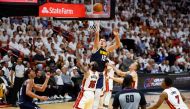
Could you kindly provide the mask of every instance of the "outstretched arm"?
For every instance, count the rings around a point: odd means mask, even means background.
[[[112,81],[118,82],[116,83],[122,84],[124,79],[123,78],[115,77],[111,77],[110,78],[114,80]]]
[[[162,92],[159,99],[156,104],[155,104],[148,109],[158,109],[163,102],[167,97],[167,94],[164,92]]]
[[[113,65],[111,64],[107,64],[110,66],[111,66],[118,75],[123,77],[127,75],[128,74],[130,73],[128,72],[124,72],[118,69]]]
[[[50,77],[50,73],[47,73],[46,75],[46,79],[43,85],[41,86],[37,86],[39,85],[34,84],[34,89],[37,91],[44,92],[46,88]]]
[[[116,43],[108,47],[107,50],[108,52],[112,52],[116,49],[120,47],[121,43],[120,45],[121,42],[120,41],[118,30],[115,29],[113,32],[113,35],[114,33]]]
[[[99,36],[100,26],[99,21],[95,21],[96,31],[95,29],[95,34],[94,45],[92,51],[93,53],[96,52],[99,46]]]

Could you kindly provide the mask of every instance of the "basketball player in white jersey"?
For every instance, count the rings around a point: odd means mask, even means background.
[[[109,78],[110,76],[113,77],[114,75],[114,71],[112,67],[108,66],[107,67],[107,68],[104,72],[104,76],[103,91],[101,97],[100,108],[107,109],[108,109],[112,94],[113,86],[113,79]],[[115,62],[110,60],[108,60],[110,64],[115,65]]]
[[[113,65],[112,64],[108,64],[108,66],[111,66],[118,75],[122,77],[121,78],[117,77],[113,77],[115,76],[111,77],[110,75],[111,80],[112,79],[116,82],[120,83],[121,85],[123,82],[123,77],[125,77],[127,75],[131,75],[133,78],[133,85],[132,83],[133,88],[137,89],[138,82],[138,78],[137,71],[139,67],[139,63],[137,62],[132,63],[129,67],[129,71],[125,72],[124,72],[118,69]]]
[[[149,108],[150,109],[158,109],[160,106],[164,101],[165,100],[168,105],[171,109],[188,109],[187,105],[184,103],[185,99],[185,97],[181,94],[180,93],[178,89],[174,87],[172,87],[173,81],[168,77],[166,77],[162,83],[161,86],[164,90],[161,94],[159,99],[156,104]]]
[[[80,69],[84,72],[84,77],[82,82],[82,86],[81,90],[73,107],[75,109],[92,109],[93,104],[94,100],[94,94],[96,87],[97,82],[99,77],[99,73],[96,71],[98,67],[98,64],[96,62],[92,61],[89,66],[89,68],[86,68],[88,67],[82,65],[80,62],[80,60],[77,61],[77,66],[81,68]]]

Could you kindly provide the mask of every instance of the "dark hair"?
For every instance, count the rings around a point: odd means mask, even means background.
[[[140,70],[140,66],[141,67],[139,62],[137,62],[136,70],[138,70],[136,71]]]
[[[105,36],[100,36],[99,40],[100,39],[105,39],[107,41]]]
[[[3,74],[4,76],[4,73],[5,75],[4,70],[0,69],[0,70]]]
[[[166,85],[167,86],[171,86],[173,84],[173,80],[171,78],[167,77],[166,78],[165,76],[164,81]]]
[[[93,64],[91,66],[92,69],[90,70],[97,71],[98,69],[98,63],[94,61],[93,60]]]
[[[131,86],[133,81],[133,77],[130,75],[126,75],[124,78],[123,82],[122,87],[123,88]]]
[[[29,79],[28,74],[33,70],[30,68],[28,69],[24,72],[24,78],[25,80]]]

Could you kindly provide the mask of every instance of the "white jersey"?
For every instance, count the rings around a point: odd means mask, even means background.
[[[98,78],[99,78],[99,74],[96,70],[96,72],[94,72],[90,70],[89,69],[89,73],[90,73],[88,77],[83,79],[82,86],[82,90],[87,91],[95,91]]]
[[[184,102],[183,102],[180,92],[178,91],[179,90],[173,87],[171,87],[169,88],[164,90],[165,94],[166,92],[168,96],[168,99],[166,101],[170,108],[173,109],[188,109],[188,108]]]
[[[104,80],[103,87],[104,89],[103,90],[107,92],[108,91],[112,91],[113,89],[113,79],[109,79],[109,77],[113,77],[114,76],[114,72],[113,68],[112,68],[108,66],[108,70],[106,73],[104,70]]]

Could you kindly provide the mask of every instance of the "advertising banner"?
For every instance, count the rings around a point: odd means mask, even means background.
[[[70,4],[54,3],[47,3],[45,4],[40,6],[39,9],[39,16],[42,17],[59,17],[74,18],[80,18],[85,17],[85,6],[82,4]]]

